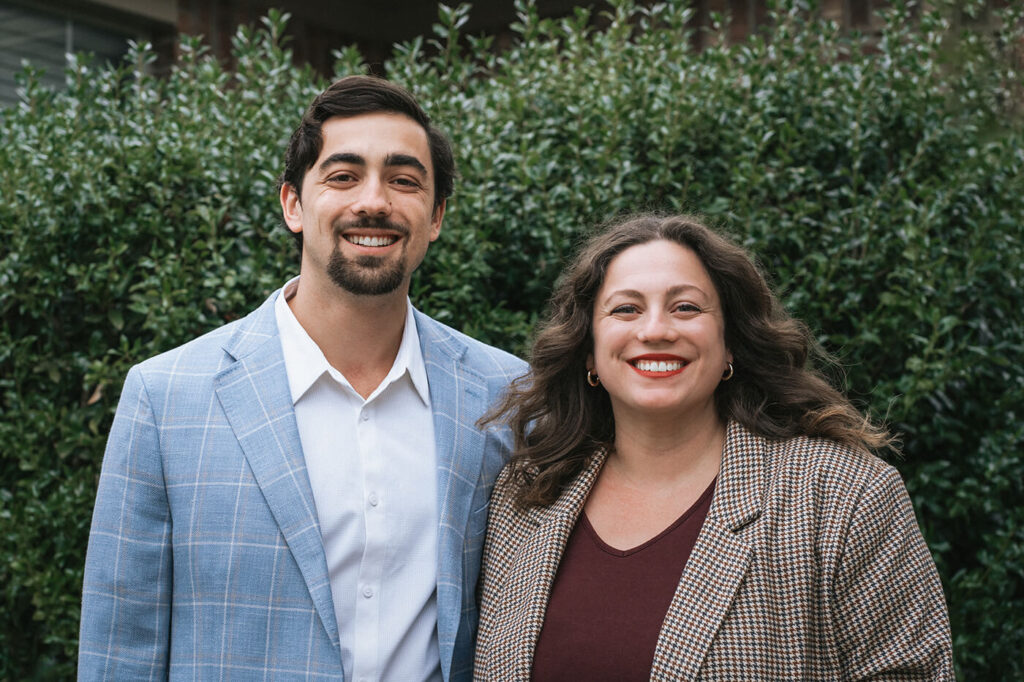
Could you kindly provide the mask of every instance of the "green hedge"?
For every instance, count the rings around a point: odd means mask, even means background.
[[[424,310],[484,340],[520,353],[564,259],[584,229],[616,213],[640,209],[697,210],[738,236],[761,256],[791,311],[807,321],[844,363],[846,390],[904,434],[904,475],[947,590],[959,674],[968,679],[1024,679],[1024,380],[1024,125],[1021,114],[1024,23],[1020,10],[916,9],[896,2],[878,36],[846,34],[792,0],[772,11],[770,31],[728,47],[723,24],[704,51],[694,51],[685,4],[671,2],[646,9],[618,0],[604,20],[595,22],[582,9],[566,20],[539,20],[532,4],[518,2],[517,40],[500,52],[485,38],[459,35],[469,8],[441,9],[434,39],[398,45],[386,67],[389,76],[413,90],[452,137],[462,173],[441,237],[414,282],[414,298]],[[68,69],[66,89],[48,92],[26,71],[20,105],[0,112],[0,401],[0,678],[70,677],[74,669],[82,567],[99,463],[123,377],[130,365],[246,313],[296,270],[295,252],[281,223],[274,187],[286,140],[303,108],[325,83],[293,62],[282,35],[286,18],[272,13],[258,30],[240,28],[233,43],[237,70],[228,72],[190,37],[166,80],[144,75],[153,56],[147,45],[134,48],[127,68],[98,68],[81,58]],[[337,75],[365,70],[356,49],[338,52]]]

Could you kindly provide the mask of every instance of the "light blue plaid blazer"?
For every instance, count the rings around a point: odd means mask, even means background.
[[[274,313],[275,294],[249,316],[139,365],[129,371],[105,452],[86,559],[79,655],[79,679],[343,679],[339,638],[319,526],[298,433]],[[476,587],[491,487],[511,448],[507,430],[479,430],[475,424],[512,379],[526,372],[524,362],[450,329],[417,311],[416,318],[433,407],[438,459],[439,554],[437,596],[439,647],[445,680],[470,678],[477,618]]]

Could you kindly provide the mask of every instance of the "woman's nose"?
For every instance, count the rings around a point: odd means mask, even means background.
[[[672,317],[665,312],[652,310],[644,316],[638,334],[638,338],[643,342],[673,341],[678,337],[678,333]]]

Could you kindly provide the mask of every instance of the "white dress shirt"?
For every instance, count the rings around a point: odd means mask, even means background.
[[[365,401],[327,359],[299,323],[287,303],[297,289],[297,277],[286,284],[283,295],[277,298],[275,312],[298,429],[321,529],[340,641],[345,680],[441,680],[436,603],[438,515],[435,440],[427,378],[411,304],[407,302],[407,312],[401,345],[389,374]]]

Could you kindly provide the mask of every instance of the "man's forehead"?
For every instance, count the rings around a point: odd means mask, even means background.
[[[321,135],[324,145],[333,144],[343,144],[360,145],[377,147],[388,144],[421,149],[429,154],[429,143],[426,130],[415,120],[401,113],[389,112],[374,112],[351,117],[338,116],[327,119],[322,126]]]

